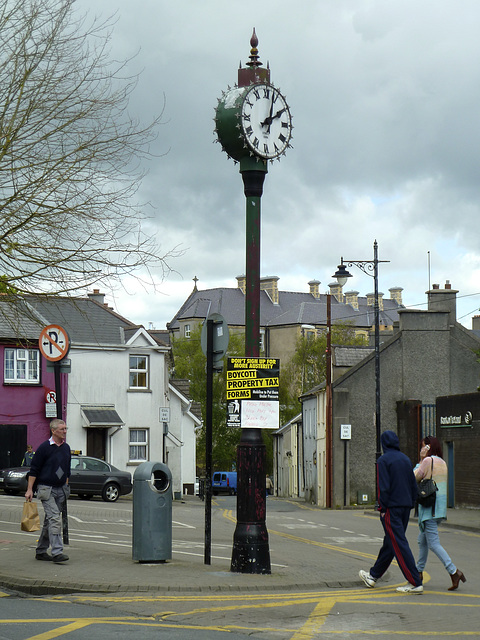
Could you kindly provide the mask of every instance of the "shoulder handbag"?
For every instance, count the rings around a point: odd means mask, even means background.
[[[433,479],[433,458],[431,458],[431,474],[430,478],[425,478],[420,481],[417,487],[418,493],[417,498],[417,502],[424,507],[432,507],[432,514],[435,518],[435,513],[436,493],[438,490],[436,483]]]
[[[21,522],[21,530],[30,532],[40,530],[40,521],[38,512],[37,503],[30,501],[25,501],[23,505],[23,510]]]

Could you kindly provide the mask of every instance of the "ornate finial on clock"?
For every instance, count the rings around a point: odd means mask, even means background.
[[[246,68],[242,69],[241,64],[238,73],[238,87],[244,87],[252,84],[265,82],[270,84],[270,69],[261,68],[264,64],[259,60],[258,49],[258,38],[254,27],[250,42],[251,49],[249,57],[250,59],[246,64]]]
[[[259,60],[258,49],[258,39],[254,27],[252,36],[250,40],[251,49],[249,59],[250,57],[250,61],[245,64],[250,67],[257,67],[262,66],[262,62]]]

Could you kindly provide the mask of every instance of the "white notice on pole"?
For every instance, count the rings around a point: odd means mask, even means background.
[[[241,411],[241,424],[242,428],[253,428],[278,429],[279,421],[279,403],[277,402],[254,401],[248,400],[242,400]]]
[[[343,440],[350,440],[351,438],[351,424],[343,424],[341,425],[340,438]]]
[[[165,423],[169,423],[170,421],[170,408],[159,407],[159,418],[160,422]]]

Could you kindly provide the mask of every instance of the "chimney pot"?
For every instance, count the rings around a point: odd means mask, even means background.
[[[445,289],[451,289],[451,285],[449,280],[447,280],[445,285]]]
[[[432,287],[432,289],[437,290],[435,289],[439,289],[439,284],[433,284]]]

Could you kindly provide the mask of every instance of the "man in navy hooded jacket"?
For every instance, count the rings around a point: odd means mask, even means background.
[[[423,593],[422,581],[415,565],[415,561],[406,537],[406,532],[411,510],[414,507],[417,495],[417,484],[410,459],[400,451],[398,436],[392,431],[384,431],[381,436],[381,442],[384,453],[377,461],[377,495],[381,520],[385,533],[384,540],[376,561],[369,574],[362,570],[359,574],[367,587],[373,588],[376,582],[386,571],[395,557],[402,572],[408,584],[396,590],[406,593]]]

